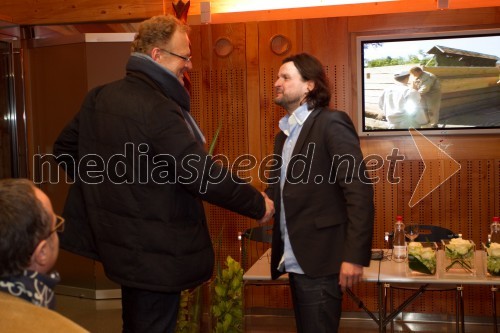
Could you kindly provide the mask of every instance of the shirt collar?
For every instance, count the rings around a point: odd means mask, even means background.
[[[301,127],[311,113],[308,109],[307,103],[305,103],[300,106],[290,115],[288,114],[281,118],[279,122],[279,127],[288,137],[295,126],[299,124]]]

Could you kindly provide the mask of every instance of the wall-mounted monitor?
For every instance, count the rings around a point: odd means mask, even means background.
[[[500,29],[447,32],[360,36],[356,38],[357,48],[358,74],[358,132],[360,136],[402,135],[407,133],[408,128],[413,127],[427,134],[475,134],[500,133]]]

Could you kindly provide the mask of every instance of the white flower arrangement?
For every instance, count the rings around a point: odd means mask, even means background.
[[[498,243],[491,243],[486,247],[487,257],[487,270],[491,275],[498,276],[500,275],[500,244]]]
[[[412,271],[416,271],[421,273],[433,275],[436,271],[437,262],[436,257],[436,247],[435,243],[426,243],[425,246],[420,242],[410,242],[408,245],[408,263],[409,267]]]
[[[454,238],[449,241],[449,243],[445,245],[446,249],[446,256],[452,259],[459,258],[465,258],[470,257],[473,253],[474,248],[474,244],[470,240],[466,240],[461,238]]]
[[[474,243],[470,240],[466,240],[461,238],[454,238],[447,242],[443,241],[445,250],[445,257],[449,260],[449,264],[446,266],[445,271],[447,272],[456,265],[459,266],[469,273],[473,273],[474,261],[474,255],[475,247]]]

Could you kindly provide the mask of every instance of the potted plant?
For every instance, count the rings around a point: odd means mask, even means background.
[[[175,333],[199,333],[201,326],[201,311],[202,299],[201,294],[202,286],[195,287],[197,288],[182,291],[181,296],[178,315],[177,320],[176,329]]]
[[[235,261],[231,256],[228,256],[225,263],[227,267],[223,269],[218,269],[217,273],[212,285],[212,300],[210,309],[212,321],[211,327],[213,333],[238,333],[243,332],[243,270],[239,262]]]

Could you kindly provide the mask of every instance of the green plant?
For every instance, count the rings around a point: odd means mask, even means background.
[[[226,268],[217,272],[216,278],[213,283],[213,294],[211,308],[211,314],[213,319],[212,328],[212,333],[236,333],[243,332],[243,270],[239,262],[236,261],[229,255],[226,260]]]
[[[202,287],[199,286],[191,290],[185,290],[181,292],[181,296],[178,315],[177,320],[176,329],[175,333],[196,333],[200,332],[201,308],[201,291]]]

